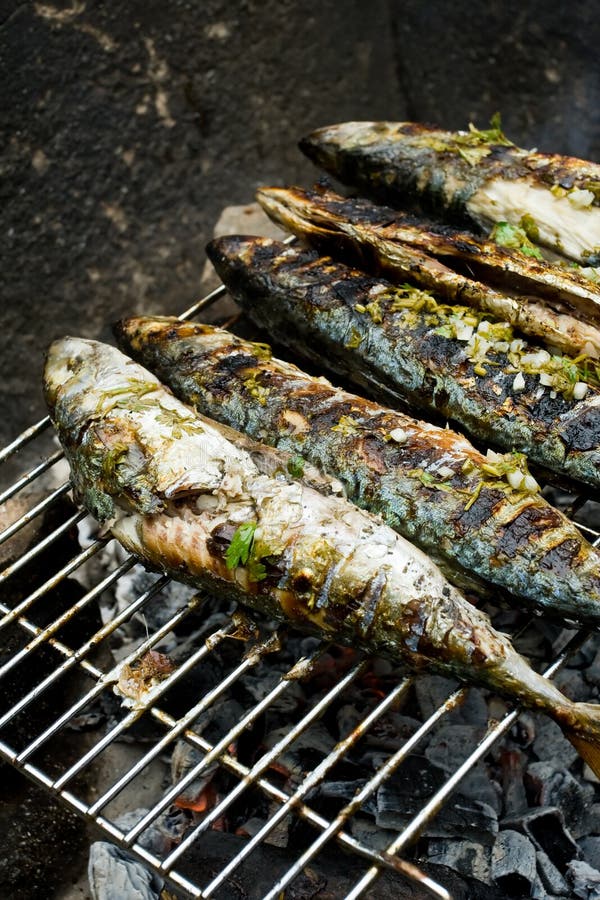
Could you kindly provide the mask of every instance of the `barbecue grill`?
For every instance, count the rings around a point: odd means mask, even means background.
[[[322,852],[338,844],[353,862],[346,899],[362,897],[386,872],[399,873],[436,898],[450,898],[448,891],[402,855],[439,813],[462,780],[515,725],[520,710],[509,711],[500,721],[490,722],[482,739],[382,850],[352,832],[353,820],[424,740],[465,697],[468,689],[455,689],[377,769],[337,811],[325,816],[312,802],[318,788],[380,720],[405,697],[417,676],[400,677],[392,684],[381,682],[375,704],[335,745],[322,751],[317,761],[283,789],[278,774],[282,758],[369,669],[369,660],[352,655],[308,709],[304,709],[273,745],[246,762],[235,752],[239,742],[292,689],[298,678],[309,679],[328,648],[312,638],[309,652],[297,656],[271,687],[216,739],[209,739],[195,723],[221,702],[232,686],[242,684],[262,661],[276,659],[282,645],[290,647],[288,633],[263,627],[260,636],[245,642],[230,640],[253,631],[255,626],[233,616],[205,634],[184,660],[160,673],[126,705],[119,705],[105,734],[91,745],[84,732],[71,732],[77,747],[76,759],[65,761],[57,775],[56,738],[104,700],[115,706],[114,688],[125,671],[139,672],[166,636],[177,632],[188,617],[197,617],[210,598],[196,597],[174,611],[145,637],[129,643],[118,664],[104,648],[130,621],[160,600],[169,580],[160,575],[104,625],[95,622],[83,640],[72,638],[69,629],[107,591],[114,590],[135,565],[132,557],[121,558],[72,604],[48,621],[38,614],[62,582],[92,564],[114,542],[100,535],[59,563],[57,570],[12,605],[6,600],[16,576],[37,571],[38,561],[83,523],[88,514],[67,505],[69,483],[47,488],[45,495],[0,534],[2,545],[49,510],[66,508],[58,525],[18,556],[1,572],[0,630],[11,628],[21,635],[21,646],[0,666],[0,684],[17,679],[20,685],[0,717],[0,757],[97,828],[101,837],[132,855],[181,897],[234,896],[220,891],[237,877],[245,862],[265,871],[265,843],[283,821],[300,822],[308,833],[295,856],[289,847],[275,859],[264,898],[280,898],[295,879],[317,865]],[[228,859],[198,868],[188,862],[207,835],[250,791],[263,797],[269,814],[261,825],[236,843]],[[179,741],[195,751],[192,765],[181,771],[173,785],[160,791],[133,823],[119,825],[112,811],[115,799],[130,791],[134,799],[147,770]],[[197,809],[179,838],[160,850],[143,838],[190,786],[215,768],[226,775],[223,788],[201,815]],[[127,737],[143,721],[153,726],[134,763],[118,773],[99,796],[91,796],[86,776],[115,743]],[[223,678],[174,713],[168,701],[189,676],[208,663],[223,645],[240,647]],[[44,480],[60,462],[63,452],[51,449],[45,459],[0,493],[0,505]],[[0,452],[0,463],[7,464],[28,443],[32,448],[49,446],[49,419],[42,419]],[[63,700],[41,723],[37,733],[24,736],[20,723],[32,717],[48,692],[59,686]],[[587,636],[582,632],[573,634],[557,656],[546,664],[545,677],[551,678]],[[183,313],[181,319],[194,318],[226,293],[221,286]],[[40,653],[45,663],[38,680],[20,677],[24,671],[38,671]],[[597,543],[600,533],[581,525],[586,537]]]

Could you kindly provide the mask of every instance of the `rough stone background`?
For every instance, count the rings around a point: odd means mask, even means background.
[[[39,387],[43,355],[49,340],[66,332],[108,337],[108,323],[128,312],[179,312],[195,298],[204,264],[203,248],[224,205],[248,203],[260,183],[311,182],[316,172],[295,147],[298,137],[314,127],[351,118],[415,118],[453,127],[485,122],[499,109],[508,132],[517,142],[598,159],[600,152],[598,53],[600,26],[596,3],[578,3],[576,16],[570,6],[533,0],[481,4],[382,0],[325,0],[321,2],[190,0],[129,0],[128,4],[82,0],[19,3],[0,0],[0,188],[2,276],[0,331],[0,439],[3,443],[44,413]]]

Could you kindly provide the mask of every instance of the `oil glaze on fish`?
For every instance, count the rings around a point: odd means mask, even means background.
[[[95,516],[108,523],[114,537],[149,565],[224,598],[239,601],[270,615],[374,654],[383,653],[418,668],[429,667],[487,687],[553,716],[589,763],[600,770],[596,757],[600,736],[600,708],[570,701],[553,685],[534,672],[504,636],[493,630],[486,616],[463,599],[427,558],[379,520],[335,496],[326,496],[305,486],[301,479],[263,475],[247,450],[225,437],[221,427],[199,418],[161,386],[155,377],[109,346],[66,337],[50,346],[43,383],[49,410],[71,467],[75,491]]]

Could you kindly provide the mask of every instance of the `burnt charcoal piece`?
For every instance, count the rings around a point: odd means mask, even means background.
[[[568,877],[573,889],[573,896],[585,900],[600,900],[600,872],[581,860],[576,860],[569,864],[568,871]]]
[[[524,834],[511,830],[501,831],[498,836],[492,852],[491,865],[491,872],[494,882],[500,887],[504,889],[509,896],[530,896],[537,876],[536,863],[536,851],[534,845]]]
[[[541,807],[530,811],[519,817],[504,820],[502,824],[505,828],[517,830],[525,834],[532,841],[536,848],[544,851],[563,874],[566,870],[567,866],[570,861],[580,856],[580,850],[569,831],[566,829],[561,811],[551,807]]]
[[[478,843],[466,840],[432,840],[429,846],[429,862],[447,866],[464,875],[471,875],[485,883],[489,883],[490,875],[491,851],[489,847],[485,847]]]
[[[595,868],[600,870],[600,836],[596,835],[585,836],[577,842],[581,850],[584,858],[586,862]]]
[[[158,900],[163,886],[163,881],[129,854],[110,843],[102,841],[93,843],[90,848],[88,876],[93,896],[99,900],[121,900],[126,897],[132,900]]]
[[[527,786],[535,788],[536,799],[540,806],[551,807],[556,807],[560,809],[567,827],[576,838],[587,833],[585,824],[586,812],[594,797],[594,786],[588,783],[582,784],[565,768],[561,768],[555,771],[550,771],[548,765],[544,763],[535,763],[530,765],[526,777]]]
[[[570,743],[563,735],[559,727],[551,720],[544,716],[536,716],[536,736],[533,746],[534,753],[540,761],[545,761],[555,764],[556,767],[567,768],[578,758],[577,752]]]
[[[568,896],[569,892],[569,888],[563,876],[556,867],[552,861],[544,851],[537,851],[536,856],[537,868],[539,876],[543,886],[550,894],[562,896]]]
[[[364,873],[367,863],[343,852],[339,847],[331,847],[319,855],[285,890],[286,900],[335,900],[346,895]],[[296,853],[267,845],[261,845],[236,870],[228,882],[215,892],[215,900],[260,900],[296,860]],[[209,831],[193,844],[181,860],[179,871],[201,886],[207,884],[246,843],[246,839],[232,834]],[[443,866],[425,864],[421,867],[432,877],[447,888],[454,900],[506,900],[505,894],[480,882],[469,873],[462,876]],[[408,883],[402,876],[386,872],[365,895],[367,900],[430,900],[430,894],[413,883]]]

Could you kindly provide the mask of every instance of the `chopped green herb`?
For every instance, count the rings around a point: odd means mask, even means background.
[[[342,415],[336,425],[332,427],[332,431],[339,432],[346,436],[350,436],[359,432],[359,423],[351,416]]]
[[[239,564],[246,565],[248,561],[254,539],[257,523],[253,522],[250,522],[240,525],[234,534],[231,542],[226,552],[225,557],[226,564],[228,569],[235,569]]]
[[[533,244],[524,228],[519,226],[513,225],[505,221],[502,221],[495,224],[490,235],[490,239],[502,246],[512,249],[518,250],[525,255],[539,259],[543,259],[541,251]],[[531,231],[531,224],[528,229]]]
[[[243,374],[242,378],[244,385],[250,396],[257,400],[261,405],[265,405],[269,395],[267,389],[260,384],[259,379],[260,374],[258,370],[252,370]]]
[[[241,524],[234,534],[231,542],[225,554],[225,560],[228,569],[233,569],[240,565],[246,566],[250,580],[256,582],[262,580],[266,577],[266,568],[259,560],[259,556],[256,552],[255,541],[255,533],[258,523],[252,522]]]
[[[288,473],[293,477],[298,478],[303,477],[305,461],[301,455],[297,455],[290,458],[287,463],[287,467]]]
[[[361,343],[363,339],[363,336],[357,329],[353,328],[349,339],[344,346],[349,349],[354,349],[358,347]]]

